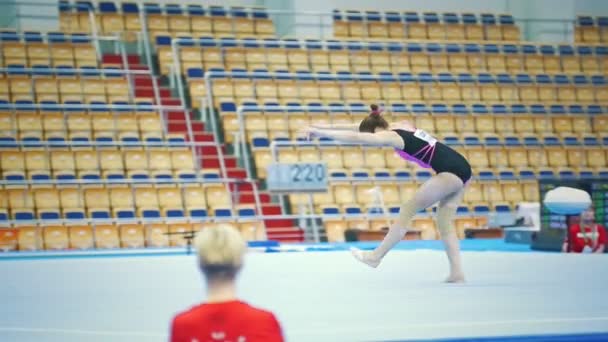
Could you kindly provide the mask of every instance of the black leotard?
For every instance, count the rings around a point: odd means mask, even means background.
[[[396,149],[400,156],[406,160],[415,162],[425,168],[432,168],[436,173],[447,172],[451,173],[457,176],[465,183],[471,178],[472,174],[471,167],[466,158],[456,151],[432,137],[422,130],[418,129],[414,132],[398,129],[392,130],[400,135],[404,142],[404,150]]]

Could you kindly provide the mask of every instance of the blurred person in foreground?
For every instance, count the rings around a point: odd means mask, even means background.
[[[580,214],[580,223],[576,224],[571,224],[568,228],[567,235],[562,247],[562,252],[569,253],[604,253],[607,240],[605,228],[595,222],[595,212],[592,206]]]
[[[198,254],[199,265],[207,284],[207,301],[178,314],[174,318],[171,325],[171,342],[217,342],[222,341],[229,342],[280,342],[284,341],[280,324],[272,313],[264,310],[253,307],[237,298],[236,289],[236,277],[243,264],[243,257],[246,251],[246,244],[239,231],[232,227],[225,226],[204,229],[197,234],[194,244]]]

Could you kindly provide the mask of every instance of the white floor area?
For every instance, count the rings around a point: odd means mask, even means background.
[[[347,252],[290,253],[250,254],[239,282],[241,296],[251,303],[274,311],[282,324],[288,341],[377,341],[382,340],[588,332],[608,332],[608,255],[567,255],[540,253],[466,252],[464,258],[468,279],[467,285],[449,285],[440,283],[448,271],[444,253],[437,251],[392,251],[378,270],[374,270],[355,262]],[[0,260],[0,341],[167,341],[169,322],[174,313],[202,300],[204,291],[194,256],[113,257],[39,260]]]

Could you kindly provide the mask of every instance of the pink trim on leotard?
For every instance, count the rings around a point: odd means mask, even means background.
[[[395,148],[396,153],[403,159],[407,161],[413,162],[423,168],[432,168],[430,164],[433,158],[435,150],[436,145],[432,146],[428,144],[422,148],[418,151],[412,155],[411,155],[404,151],[400,149]],[[424,154],[419,158],[417,157],[420,153]],[[411,132],[411,130],[407,129],[402,129],[406,131]],[[430,154],[428,159],[425,157]],[[416,129],[414,126],[414,133]]]

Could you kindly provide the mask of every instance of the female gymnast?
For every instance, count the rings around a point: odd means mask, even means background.
[[[470,165],[462,155],[440,142],[423,130],[416,128],[407,121],[389,124],[381,115],[377,105],[372,105],[370,114],[358,126],[346,124],[334,125],[314,125],[304,130],[309,137],[327,137],[343,143],[359,143],[369,145],[393,147],[404,160],[412,161],[425,168],[432,168],[437,173],[418,189],[413,198],[401,205],[398,219],[389,229],[388,233],[378,247],[372,251],[352,250],[353,255],[360,261],[374,268],[378,266],[389,250],[402,240],[416,213],[439,202],[437,210],[437,223],[446,251],[450,266],[450,273],[445,282],[464,282],[464,274],[461,263],[458,237],[455,230],[450,226],[463,197],[465,187],[472,174]]]

